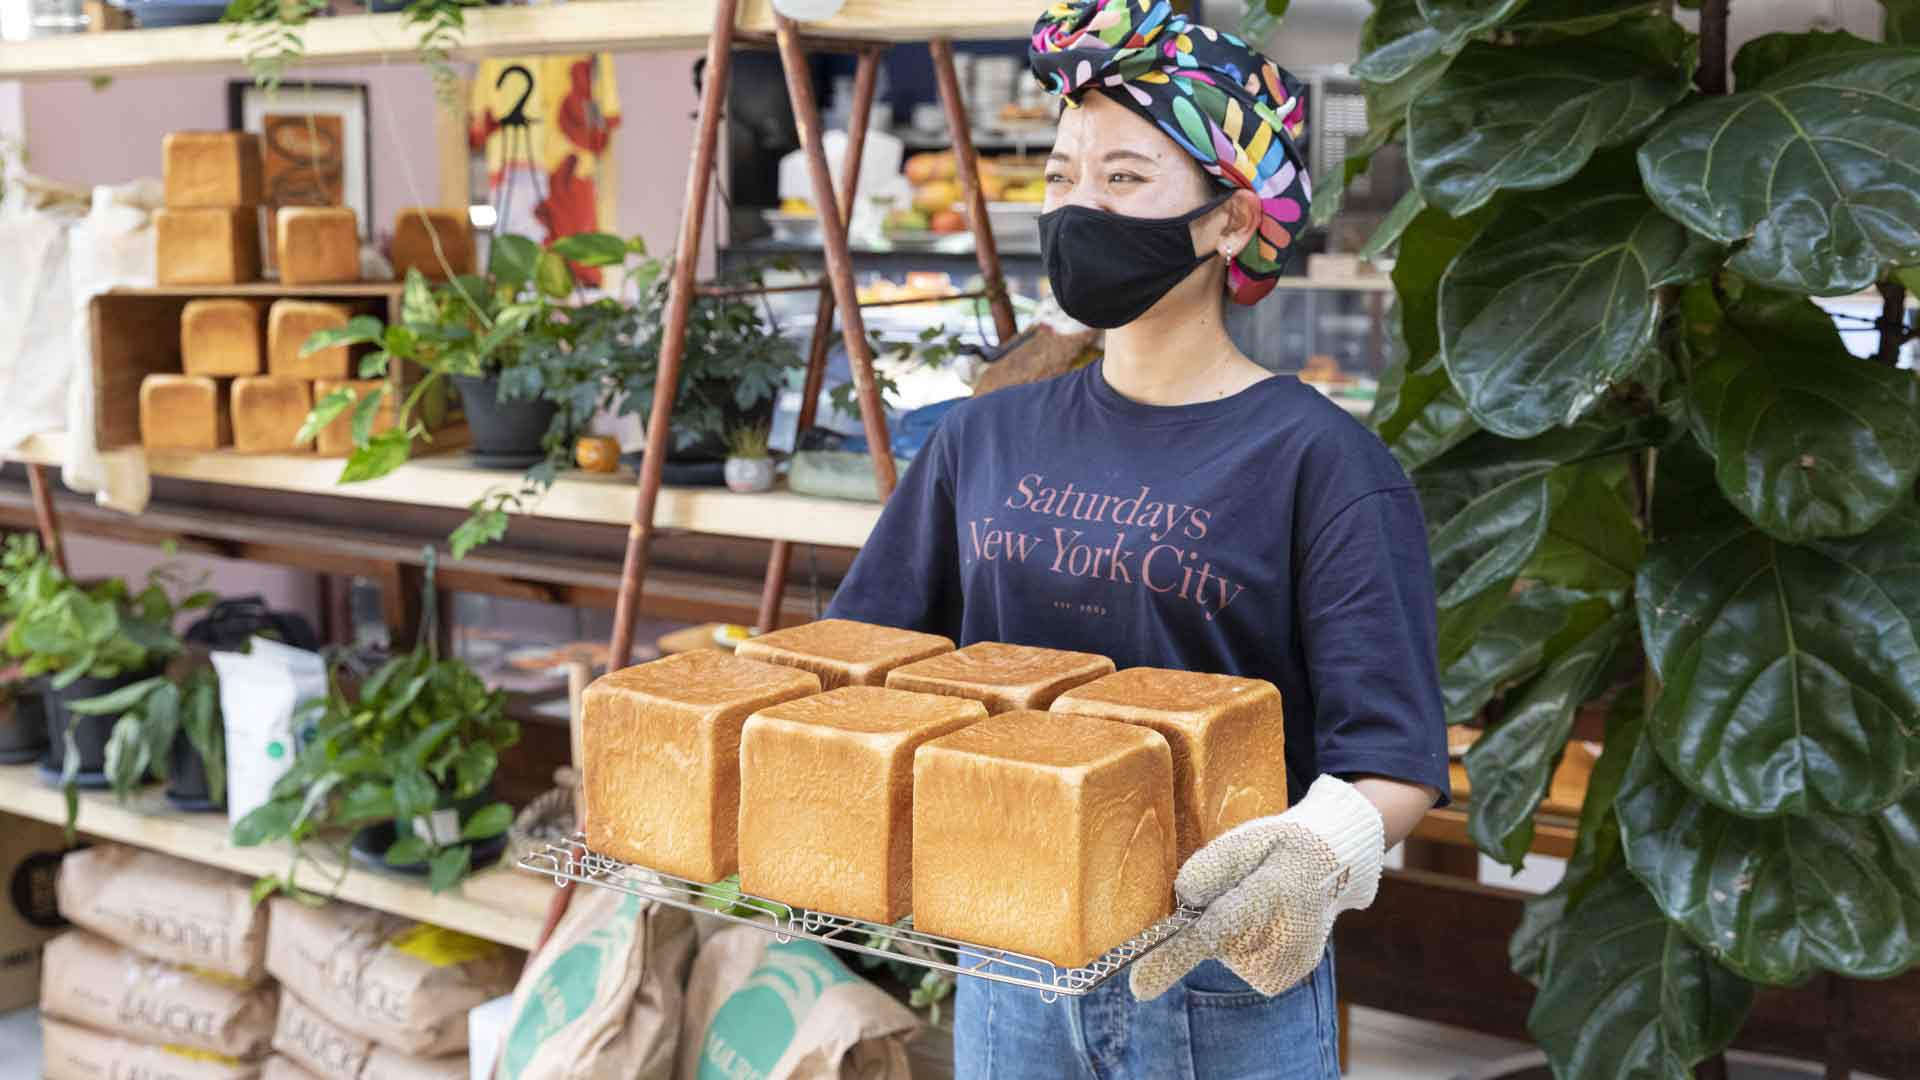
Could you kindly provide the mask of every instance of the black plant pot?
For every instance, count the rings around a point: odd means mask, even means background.
[[[398,823],[389,821],[365,827],[356,832],[351,842],[353,856],[362,863],[384,867],[398,872],[422,876],[429,874],[429,863],[423,862],[391,866],[385,863],[385,854],[399,838]],[[474,814],[495,801],[490,785],[479,792],[464,799],[454,800],[444,797],[436,804],[436,810],[451,810],[456,813],[459,826],[463,827]],[[507,836],[505,832],[493,838],[472,843],[471,870],[478,870],[499,860],[506,848]]]
[[[557,411],[557,406],[544,399],[501,401],[498,395],[497,379],[456,375],[452,378],[460,392],[472,442],[469,456],[475,465],[487,468],[523,469],[539,463],[545,457],[542,441]]]
[[[680,431],[675,430],[669,438],[668,464],[721,463],[730,455],[725,433],[744,426],[770,426],[778,398],[770,396],[747,409],[740,409],[733,399],[734,386],[728,381],[713,381],[701,385],[709,398],[718,398],[725,402],[723,409],[723,433],[706,435],[681,450]],[[725,483],[722,478],[715,483]]]
[[[82,677],[60,690],[48,685],[44,700],[48,746],[41,763],[43,772],[56,780],[64,770],[66,732],[72,726],[80,760],[76,783],[83,789],[103,789],[109,786],[104,770],[104,751],[118,716],[90,716],[74,714],[68,709],[72,703],[107,694],[126,686],[160,674],[163,668],[157,666],[148,669],[128,672],[109,678]]]
[[[45,679],[37,678],[18,682],[14,685],[12,702],[0,708],[0,764],[17,764],[38,760],[47,750],[47,729],[44,700]]]
[[[170,751],[169,766],[169,778],[165,794],[169,802],[180,810],[194,812],[223,811],[225,806],[224,798],[217,800],[212,798],[210,782],[204,762],[184,732],[177,735]]]

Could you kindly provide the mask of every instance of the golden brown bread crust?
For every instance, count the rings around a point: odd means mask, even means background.
[[[742,734],[739,863],[741,890],[804,908],[884,923],[892,923],[911,911],[913,754],[921,744],[987,718],[980,702],[854,685],[762,709],[749,718]]]
[[[436,208],[406,208],[397,215],[391,249],[396,277],[404,281],[410,270],[417,270],[430,280],[447,280],[446,268],[450,266],[455,274],[472,273],[475,251],[472,227],[466,211]],[[434,241],[437,237],[439,244],[437,252]]]
[[[183,370],[190,375],[229,376],[260,374],[264,365],[265,302],[239,298],[204,298],[189,301],[183,309],[181,319],[181,349]]]
[[[257,134],[231,131],[182,131],[163,136],[163,182],[165,206],[173,208],[221,208],[258,206],[263,200],[263,160]]]
[[[311,447],[296,446],[294,440],[312,404],[310,384],[302,379],[265,375],[233,379],[231,407],[234,449],[243,453],[294,453],[309,451]]]
[[[310,379],[345,379],[349,376],[350,352],[346,345],[329,346],[302,357],[304,345],[314,332],[345,327],[352,317],[351,308],[337,303],[282,298],[273,303],[268,318],[268,374]]]
[[[830,690],[849,685],[884,686],[888,673],[903,665],[954,650],[954,642],[942,636],[842,619],[824,619],[746,639],[735,647],[735,655],[808,670],[820,677],[823,689]]]
[[[1283,706],[1279,691],[1271,682],[1232,676],[1143,667],[1127,669],[1068,690],[1054,701],[1050,710],[1147,726],[1163,734],[1171,748],[1175,778],[1178,861],[1182,863],[1202,845],[1244,821],[1285,811],[1288,800]]]
[[[1021,709],[1045,709],[1061,692],[1115,671],[1112,660],[1095,654],[993,642],[979,642],[960,649],[899,667],[888,674],[886,684],[890,688],[968,698],[981,701],[994,714]]]
[[[260,278],[260,253],[258,211],[252,207],[235,208],[167,208],[155,212],[156,276],[160,285],[212,285],[251,282]]]
[[[275,242],[276,262],[282,283],[292,286],[357,282],[360,278],[358,215],[349,207],[279,207],[275,215]]]
[[[319,432],[314,446],[322,456],[346,456],[353,450],[352,424],[355,408],[349,408]],[[385,385],[381,379],[345,380],[322,378],[315,381],[314,398],[316,403],[335,391],[345,388],[354,389],[356,406]],[[390,387],[375,407],[370,432],[375,434],[392,429],[396,410],[395,393]]]
[[[1022,710],[1001,714],[924,744],[915,758],[913,888],[914,924],[919,930],[1038,957],[1066,966],[1083,966],[1170,913],[1176,866],[1171,752],[1164,738],[1148,728],[1081,716]]]
[[[142,444],[148,451],[208,451],[231,445],[232,435],[228,405],[221,381],[205,376],[156,373],[147,375],[142,381],[139,401]]]
[[[748,716],[762,708],[819,692],[819,681],[812,673],[738,658],[726,652],[704,650],[680,654],[603,675],[586,689],[581,707],[587,843],[598,853],[704,883],[719,880],[737,869],[741,730]]]

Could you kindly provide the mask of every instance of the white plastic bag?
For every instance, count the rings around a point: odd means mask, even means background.
[[[325,664],[320,655],[259,636],[251,640],[251,653],[213,652],[210,658],[218,675],[226,738],[227,800],[230,822],[236,823],[269,800],[274,783],[292,767],[296,750],[292,719],[299,704],[328,693]]]
[[[62,478],[68,487],[83,493],[94,493],[99,503],[131,514],[143,511],[150,496],[150,483],[143,450],[135,447],[101,453],[94,440],[95,410],[89,310],[92,297],[116,287],[152,286],[156,279],[156,238],[152,221],[154,212],[163,205],[163,191],[158,181],[145,179],[118,186],[103,185],[94,188],[92,210],[72,231],[70,243],[73,314],[70,324],[74,377],[68,381],[67,418],[67,455]]]

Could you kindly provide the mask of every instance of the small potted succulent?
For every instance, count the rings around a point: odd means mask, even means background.
[[[490,689],[462,660],[439,657],[434,642],[431,549],[425,611],[429,613],[414,650],[388,661],[351,692],[334,672],[327,696],[308,703],[295,717],[296,729],[309,728],[290,771],[275,783],[270,800],[234,824],[232,839],[238,847],[290,840],[295,854],[286,876],[264,876],[255,887],[260,896],[280,888],[299,895],[295,879],[307,846],[335,838],[339,855],[427,876],[435,893],[455,886],[474,868],[495,861],[504,850],[512,809],[490,795],[500,753],[518,741],[519,725],[505,714],[505,692]]]
[[[728,435],[729,455],[724,464],[726,485],[732,491],[742,493],[764,492],[772,488],[775,478],[774,464],[769,452],[769,431],[764,425],[748,424],[733,428]]]

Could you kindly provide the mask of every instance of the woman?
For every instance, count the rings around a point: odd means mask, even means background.
[[[1383,857],[1448,790],[1431,567],[1422,512],[1406,475],[1376,437],[1297,378],[1273,375],[1235,349],[1223,326],[1223,297],[1250,304],[1269,292],[1308,209],[1308,181],[1295,142],[1302,134],[1300,84],[1231,35],[1187,22],[1162,0],[1092,0],[1054,6],[1036,24],[1030,66],[1064,100],[1041,223],[1046,272],[1065,312],[1107,330],[1103,360],[1065,376],[984,396],[953,409],[913,463],[826,614],[941,633],[964,643],[991,639],[1105,654],[1119,666],[1169,667],[1269,679],[1283,692],[1291,809],[1238,827],[1195,852],[1177,877],[1179,899],[1206,911],[1194,924],[1086,996],[1044,1003],[1034,990],[963,976],[955,1000],[956,1073],[960,1078],[1143,1077],[1337,1077],[1330,927],[1336,913],[1371,903]]]

